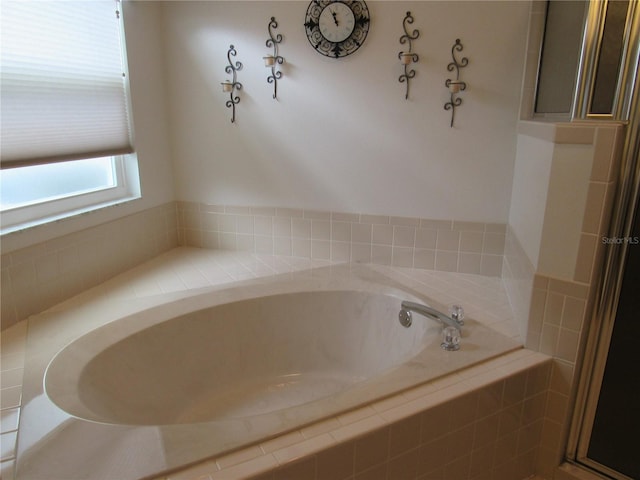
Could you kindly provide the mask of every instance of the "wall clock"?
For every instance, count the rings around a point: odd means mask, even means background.
[[[306,14],[304,26],[308,40],[317,52],[329,57],[338,58],[347,56],[355,52],[364,42],[369,31],[370,19],[368,8],[364,0],[312,0],[309,5]]]

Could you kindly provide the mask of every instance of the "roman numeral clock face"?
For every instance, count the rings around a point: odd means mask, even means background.
[[[306,14],[304,27],[309,41],[316,51],[326,56],[338,58],[352,54],[362,45],[368,33],[370,21],[368,8],[363,0],[314,0],[309,4]]]

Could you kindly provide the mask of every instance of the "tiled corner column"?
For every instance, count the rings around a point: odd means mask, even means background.
[[[254,253],[284,255],[323,260],[361,262],[491,276],[501,276],[506,226],[502,224],[440,220],[282,208],[207,205],[190,202],[178,202],[178,229],[180,245],[246,251]]]
[[[618,165],[624,132],[622,128],[613,124],[594,124],[586,123],[557,125],[551,124],[532,123],[526,127],[529,133],[555,143],[589,143],[593,145],[593,160],[580,236],[575,270],[570,278],[561,278],[538,273],[525,254],[515,235],[510,230],[507,235],[503,276],[516,316],[524,314],[526,331],[525,347],[553,356],[553,361],[536,473],[546,478],[553,478],[554,472],[564,458],[577,386],[577,374],[586,338],[585,333],[593,312],[593,305],[606,246],[603,240],[607,233],[616,186]],[[552,205],[547,207],[547,211],[554,211]],[[528,310],[523,310],[527,303],[530,298]]]
[[[562,462],[566,448],[566,442],[571,419],[572,403],[574,399],[576,380],[576,369],[579,357],[579,349],[583,339],[584,326],[588,319],[588,302],[590,289],[586,284],[550,278],[536,274],[531,309],[531,328],[540,328],[537,350],[553,357],[550,382],[537,471],[546,478],[551,478],[555,469]]]
[[[564,457],[577,385],[577,367],[582,359],[582,350],[586,341],[587,327],[592,318],[594,301],[606,246],[602,239],[607,235],[616,186],[618,163],[622,147],[623,129],[612,126],[595,128],[593,137],[594,159],[589,186],[576,267],[572,279],[560,279],[539,275],[535,277],[529,324],[531,347],[554,357],[545,422],[538,466],[540,474],[550,478]],[[537,346],[533,344],[536,338],[539,342]]]
[[[8,253],[3,253],[1,259],[1,313],[3,330],[32,314],[37,313],[100,283],[161,253],[177,246],[177,228],[175,203],[171,203],[153,208],[88,229]],[[28,232],[17,232],[8,235],[24,235]]]

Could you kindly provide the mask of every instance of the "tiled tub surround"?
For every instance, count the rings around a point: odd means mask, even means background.
[[[71,312],[102,311],[107,304],[110,309],[125,311],[125,306],[137,304],[139,308],[168,300],[166,295],[185,296],[184,290],[215,285],[231,281],[293,271],[320,265],[325,262],[284,257],[180,248],[172,251],[105,283],[29,320],[34,326],[43,319],[63,316]],[[344,439],[354,439],[353,432],[362,430],[366,424],[375,429],[381,411],[407,403],[407,409],[399,408],[396,413],[401,411],[411,412],[411,407],[431,402],[440,403],[446,398],[455,397],[463,390],[473,389],[509,375],[511,365],[521,368],[544,362],[545,355],[537,356],[527,351],[520,350],[508,358],[502,357],[486,368],[482,366],[466,373],[459,372],[423,386],[412,396],[406,391],[398,396],[322,422],[314,428],[310,426],[270,441],[270,453],[261,460],[254,458],[257,451],[263,452],[263,447],[254,446],[226,456],[214,465],[234,465],[250,458],[254,467],[256,462],[264,467],[276,467],[272,462],[276,457],[279,464],[288,465],[293,460],[292,453],[297,447],[303,452],[310,447],[310,436],[318,437],[312,443],[316,447],[326,439],[329,426],[341,428],[355,421],[353,427]],[[510,309],[499,279],[452,273],[440,273],[393,267],[377,267],[387,276],[408,285],[413,289],[431,297],[439,298],[443,303],[460,302],[465,304],[470,317],[512,336],[516,336],[511,324]],[[19,342],[24,339],[26,322],[21,322],[3,333],[3,369],[5,365],[5,352],[16,352],[20,356]],[[27,355],[27,368],[31,359],[38,361],[39,355],[29,336]],[[9,478],[14,450],[10,450],[3,465],[3,478]],[[20,406],[20,381],[8,391],[15,391],[16,405],[2,405],[10,410]],[[225,478],[241,478],[232,473],[242,467],[236,465]],[[338,438],[330,434],[332,446],[342,445]],[[83,315],[82,323],[90,323],[94,317]],[[24,397],[25,405],[31,402],[27,387]],[[521,417],[516,421],[519,430],[523,427]],[[97,447],[93,442],[86,442],[89,449]],[[537,449],[536,435],[531,447]],[[489,469],[498,468],[497,464],[491,463]],[[487,373],[491,365],[499,367]],[[528,451],[527,458],[531,459],[532,451]],[[3,389],[7,377],[3,374]],[[285,445],[287,453],[279,450]],[[59,338],[58,331],[51,338]],[[104,458],[104,452],[100,451],[100,458]],[[499,464],[502,457],[496,454]],[[54,457],[51,462],[60,461]]]
[[[277,434],[429,380],[521,347],[518,342],[470,320],[464,325],[461,351],[448,353],[439,348],[441,337],[438,323],[417,316],[408,330],[396,321],[402,298],[435,304],[366,266],[345,265],[322,268],[247,282],[233,288],[219,287],[133,314],[127,313],[140,308],[123,302],[115,315],[106,310],[93,314],[92,323],[82,321],[87,312],[70,311],[29,321],[29,342],[38,350],[41,361],[27,360],[19,453],[18,470],[25,478],[51,477],[82,480],[90,471],[92,479],[134,479],[184,465]],[[137,461],[95,462],[91,453],[83,457],[65,447],[89,438],[102,439],[119,446],[118,451],[135,450],[138,458],[145,458],[144,466]],[[108,324],[74,341],[83,327],[93,329],[98,322]],[[244,385],[251,381],[268,383]],[[66,427],[53,435],[61,424]]]
[[[280,208],[218,206],[185,202],[173,202],[101,225],[28,247],[3,251],[1,260],[2,286],[1,292],[2,324],[3,329],[96,285],[177,245],[233,250],[319,260],[373,262],[377,264],[496,276],[501,276],[506,226],[502,224],[425,219]],[[19,245],[21,236],[30,234],[25,230],[3,237],[3,245]]]
[[[515,319],[526,347],[553,357],[547,405],[543,426],[543,437],[536,467],[537,473],[547,478],[554,478],[557,467],[564,461],[578,375],[587,330],[591,319],[602,261],[606,248],[603,238],[607,236],[613,200],[617,185],[618,171],[624,133],[624,127],[614,123],[579,122],[558,124],[537,122],[521,122],[518,133],[546,146],[535,151],[532,157],[526,160],[536,167],[544,162],[546,153],[567,145],[585,148],[584,161],[590,168],[579,187],[587,192],[582,204],[575,203],[574,220],[571,235],[565,235],[566,224],[559,228],[554,224],[555,206],[558,202],[547,185],[553,186],[553,179],[543,177],[544,185],[538,185],[545,196],[531,196],[518,203],[542,204],[545,212],[538,225],[528,225],[539,235],[539,245],[535,251],[525,251],[522,240],[511,224],[507,233],[503,274],[506,289],[513,306]],[[575,257],[574,267],[555,272],[552,265],[533,261],[534,254],[540,258],[566,249],[571,248]],[[514,195],[531,194],[531,189],[518,190],[514,184]],[[531,186],[534,174],[525,178]],[[517,215],[523,215],[525,211],[517,210]],[[572,181],[578,182],[577,175]]]
[[[38,227],[2,236],[1,279],[1,307],[2,329],[99,284],[178,245],[175,202],[171,202],[136,214],[24,248],[7,251],[8,245],[19,245],[22,237],[28,238]]]
[[[533,474],[539,444],[542,438],[542,426],[549,373],[549,357],[525,349],[514,352],[381,401],[373,402],[365,407],[328,419],[236,452],[207,461],[183,471],[159,477],[154,480],[220,480],[241,479],[264,480],[478,480],[484,479],[507,480],[526,480]]]
[[[501,276],[506,228],[505,224],[429,219],[283,208],[208,205],[191,202],[178,202],[178,231],[181,245],[243,251],[254,253],[285,255],[322,260],[360,262],[494,276]]]

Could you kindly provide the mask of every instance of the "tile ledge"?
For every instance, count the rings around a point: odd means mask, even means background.
[[[554,142],[555,139],[557,122],[527,120],[525,121],[519,121],[517,127],[517,133],[550,142]]]
[[[517,128],[517,133],[557,144],[568,144],[591,145],[595,142],[595,133],[598,127],[615,127],[621,124],[621,122],[611,121],[596,121],[592,120],[576,121],[563,121],[519,120]]]

